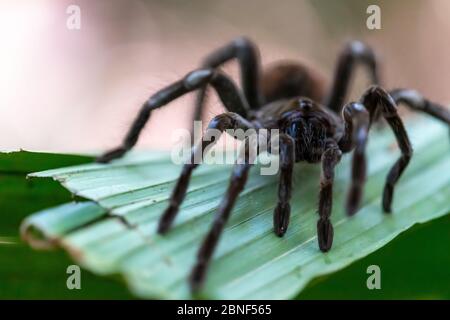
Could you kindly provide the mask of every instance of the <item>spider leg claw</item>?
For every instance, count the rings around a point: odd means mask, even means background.
[[[384,189],[382,201],[383,211],[388,214],[392,212],[391,206],[392,202],[393,194],[393,188],[391,185],[387,184]]]
[[[203,262],[198,262],[193,269],[190,275],[189,281],[191,293],[198,293],[201,288],[203,285],[205,278],[206,266]]]
[[[326,219],[327,220],[319,219],[318,223],[317,224],[317,231],[318,237],[319,247],[322,252],[326,252],[330,250],[332,246],[334,231],[333,232],[333,227],[330,220]]]
[[[99,163],[108,163],[113,160],[121,157],[128,151],[126,148],[122,147],[118,147],[105,153],[96,159],[96,162]]]
[[[282,237],[285,233],[287,230],[290,218],[290,206],[288,203],[284,204],[278,203],[276,209],[275,207],[274,216],[274,230],[277,236]]]
[[[160,234],[164,234],[168,231],[172,224],[173,220],[175,217],[178,211],[178,207],[177,207],[170,205],[165,211],[161,217],[158,226],[157,232]]]
[[[347,200],[346,205],[346,212],[348,216],[353,216],[359,209],[362,197],[362,189],[358,186],[352,186],[349,191]]]
[[[348,201],[346,205],[346,210],[347,216],[351,217],[351,216],[355,215],[359,208],[359,205],[351,201]]]
[[[358,210],[358,207],[354,206],[351,204],[347,204],[346,209],[347,216],[351,217],[351,216],[355,215]]]

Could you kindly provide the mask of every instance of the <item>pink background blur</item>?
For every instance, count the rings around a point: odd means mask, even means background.
[[[328,74],[332,72],[337,54],[345,41],[354,38],[366,41],[375,47],[382,58],[384,81],[389,88],[398,86],[418,89],[432,99],[448,105],[450,98],[450,0],[392,0],[388,1],[268,0],[163,1],[121,0],[72,1],[48,0],[1,0],[0,8],[0,149],[20,149],[55,151],[99,151],[118,144],[143,101],[156,90],[174,81],[199,65],[202,57],[219,46],[239,35],[247,35],[260,46],[263,64],[283,58],[306,60]],[[139,143],[139,147],[168,148],[170,143],[172,129],[188,127],[193,105],[193,95],[189,95],[154,113]],[[366,9],[369,4],[379,4],[382,10],[382,30],[371,31],[366,28]],[[66,8],[70,3],[81,7],[81,30],[67,30],[66,25]],[[353,95],[357,96],[368,83],[359,72]],[[209,116],[217,114],[222,110],[216,97],[210,99]],[[237,67],[232,64],[225,69],[236,77]]]

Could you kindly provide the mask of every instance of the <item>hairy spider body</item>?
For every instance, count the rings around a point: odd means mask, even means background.
[[[342,153],[353,152],[351,178],[346,205],[347,215],[355,214],[361,202],[366,175],[366,159],[365,155],[368,133],[372,123],[383,117],[394,133],[401,155],[388,173],[383,193],[382,207],[385,212],[390,213],[395,185],[411,159],[413,152],[407,133],[397,112],[397,103],[403,103],[414,110],[425,112],[450,126],[450,112],[445,108],[426,99],[416,91],[407,89],[387,91],[380,87],[377,60],[372,50],[361,42],[355,41],[348,44],[339,56],[332,84],[327,86],[325,78],[315,71],[301,64],[290,62],[283,62],[261,71],[258,50],[252,42],[245,38],[239,38],[215,51],[206,58],[201,68],[156,93],[145,102],[121,145],[98,158],[98,162],[108,162],[123,155],[134,146],[152,111],[189,92],[198,90],[194,119],[201,119],[208,86],[214,88],[228,112],[218,115],[211,120],[204,136],[209,136],[210,130],[217,129],[223,132],[228,129],[280,129],[279,139],[280,173],[278,191],[278,202],[274,209],[274,232],[279,236],[284,236],[289,224],[293,168],[295,162],[320,163],[322,168],[320,183],[317,230],[319,248],[324,252],[330,250],[333,240],[333,227],[330,220],[332,208],[332,191],[335,166],[339,163]],[[245,185],[252,160],[249,156],[250,143],[245,143],[240,155],[241,160],[235,164],[227,190],[218,209],[211,228],[199,249],[196,263],[191,273],[190,282],[192,291],[199,289],[204,281],[209,263],[235,202]],[[162,234],[168,231],[176,216],[186,193],[192,172],[199,164],[194,161],[208,147],[213,145],[215,140],[204,139],[192,149],[190,163],[185,164],[169,201],[169,205],[159,220],[158,232]],[[367,67],[372,84],[356,102],[345,103],[352,73],[358,63]],[[241,71],[242,92],[237,88],[233,81],[219,70],[220,65],[237,58]]]
[[[338,140],[342,134],[343,130],[343,124],[340,118],[330,111],[317,104],[312,100],[306,97],[298,97],[287,100],[280,100],[271,103],[265,106],[253,116],[249,117],[261,127],[268,129],[279,129],[283,133],[288,135],[294,139],[295,153],[295,162],[305,161],[311,163],[316,163],[320,161],[322,155],[325,150],[327,140],[331,139]]]

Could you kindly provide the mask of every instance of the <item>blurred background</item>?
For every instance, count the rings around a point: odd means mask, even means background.
[[[202,58],[211,51],[237,36],[247,35],[259,45],[263,65],[279,59],[295,59],[306,61],[331,76],[339,50],[348,39],[361,39],[374,46],[382,59],[384,84],[390,88],[399,86],[418,89],[431,99],[447,104],[450,102],[450,18],[450,0],[392,0],[388,1],[362,0],[286,0],[278,2],[267,0],[192,0],[188,1],[174,0],[70,0],[1,0],[0,8],[0,149],[19,149],[74,152],[103,150],[115,145],[120,141],[143,101],[153,92],[178,79],[199,65]],[[174,128],[188,128],[193,106],[193,95],[188,95],[155,113],[139,142],[139,148],[168,148],[172,142],[168,138]],[[381,7],[382,30],[368,30],[366,26],[367,8],[371,3]],[[67,7],[72,4],[81,8],[81,30],[70,30],[66,27]],[[368,83],[359,72],[352,95],[357,97]],[[210,101],[209,117],[221,112],[220,104],[214,96]],[[225,70],[236,76],[238,68],[231,63]]]

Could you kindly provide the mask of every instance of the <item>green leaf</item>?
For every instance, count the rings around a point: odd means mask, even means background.
[[[45,153],[39,152],[16,151],[16,152],[0,153],[0,299],[92,299],[96,298],[109,299],[130,298],[131,296],[120,282],[114,280],[93,275],[87,271],[83,271],[83,279],[82,290],[68,290],[66,286],[67,275],[66,268],[73,263],[65,253],[61,251],[44,252],[31,250],[29,246],[19,238],[19,226],[21,221],[32,212],[70,201],[72,197],[68,191],[62,188],[58,182],[48,180],[32,181],[25,178],[28,173],[38,170],[44,170],[60,166],[67,166],[92,162],[94,157],[74,155]]]
[[[14,151],[10,152],[0,153],[0,237],[18,237],[18,227],[25,216],[34,211],[54,205],[70,201],[71,197],[70,193],[59,186],[59,183],[50,180],[44,181],[39,181],[39,188],[30,180],[26,180],[26,175],[34,171],[43,170],[60,166],[71,166],[91,162],[94,158],[86,156],[22,151]]]
[[[295,171],[296,180],[292,203],[292,215],[289,230],[283,238],[276,237],[272,231],[272,214],[276,201],[276,177],[260,176],[257,166],[252,172],[245,190],[237,203],[216,251],[202,295],[208,298],[253,298],[282,299],[294,297],[314,278],[340,269],[378,249],[415,224],[425,222],[450,213],[450,155],[447,129],[431,120],[407,125],[416,153],[396,189],[392,216],[383,214],[380,203],[382,189],[387,172],[399,155],[390,130],[372,133],[368,150],[368,174],[363,205],[356,216],[349,218],[344,214],[343,207],[350,174],[350,155],[345,156],[337,168],[332,220],[335,227],[335,238],[332,250],[324,255],[318,250],[316,232],[319,166],[298,164]],[[83,203],[73,203],[39,212],[26,219],[22,226],[23,236],[33,245],[58,245],[64,247],[84,267],[98,274],[122,274],[134,294],[142,297],[173,298],[190,298],[186,278],[194,262],[199,244],[209,227],[230,175],[230,166],[203,165],[195,173],[187,195],[173,229],[165,236],[155,234],[156,223],[166,204],[180,169],[169,161],[168,154],[134,153],[109,165],[91,164],[40,172],[30,176],[54,178],[76,195],[91,200]]]

